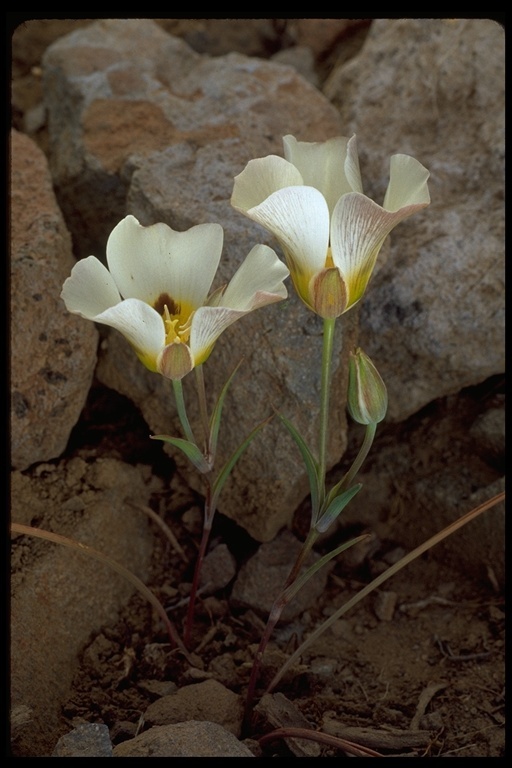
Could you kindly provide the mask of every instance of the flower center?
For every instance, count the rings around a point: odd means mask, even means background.
[[[166,345],[174,343],[187,343],[190,337],[191,323],[193,312],[193,308],[177,304],[169,294],[163,293],[159,297],[153,306],[162,317],[164,323],[166,338]]]
[[[328,247],[327,255],[326,257],[325,268],[327,269],[332,268],[335,266],[333,261],[331,247]]]
[[[190,330],[192,315],[187,318],[185,322],[182,321],[182,317],[178,314],[171,314],[166,304],[165,303],[163,310],[163,318],[166,335],[166,345],[173,343],[187,343],[190,336]]]

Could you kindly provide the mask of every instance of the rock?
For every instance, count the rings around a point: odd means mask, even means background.
[[[359,19],[343,19],[327,18],[317,19],[304,18],[287,20],[287,30],[290,36],[298,46],[308,46],[316,58],[323,58],[339,41],[345,37],[350,30],[360,26],[363,20]]]
[[[226,544],[223,543],[218,545],[208,552],[204,559],[201,571],[201,577],[200,584],[203,595],[207,594],[211,594],[227,586],[234,577],[236,573],[236,563],[235,559],[229,550]]]
[[[376,363],[389,389],[388,419],[400,421],[434,399],[481,382],[504,368],[504,29],[487,19],[380,19],[373,22],[363,48],[355,58],[335,69],[324,85],[324,94],[339,108],[344,134],[357,133],[363,167],[374,168],[376,184],[364,190],[380,203],[387,183],[388,156],[399,151],[418,158],[431,171],[431,206],[392,232],[390,258],[381,260],[362,305],[360,344]]]
[[[71,731],[60,738],[57,743],[52,755],[54,757],[112,757],[112,745],[110,739],[109,729],[106,725],[97,723],[81,723]]]
[[[256,554],[241,567],[231,593],[231,604],[234,609],[250,608],[266,619],[274,601],[285,582],[302,545],[290,532],[285,530],[271,542],[261,545]],[[329,567],[324,566],[303,586],[282,613],[282,620],[290,621],[312,606],[325,589]],[[319,558],[318,554],[314,556],[315,560]],[[311,564],[313,559],[306,561]]]
[[[171,725],[155,726],[133,739],[124,742],[114,747],[113,757],[254,757],[251,751],[231,733],[215,723],[205,722],[189,721]]]
[[[13,130],[11,134],[11,323],[11,463],[14,468],[22,470],[35,463],[58,457],[64,449],[85,402],[95,366],[98,335],[93,325],[84,326],[80,319],[69,314],[60,299],[61,286],[74,263],[70,237],[52,190],[52,182],[44,155],[31,139]]]
[[[271,730],[282,728],[299,728],[312,731],[311,725],[294,704],[281,693],[274,694],[264,694],[254,710],[265,724],[266,729]],[[293,737],[283,739],[294,756],[299,757],[319,757],[321,749],[319,744],[311,740]]]
[[[275,19],[245,19],[154,19],[158,24],[169,33],[180,37],[195,51],[212,56],[222,56],[234,50],[249,56],[259,56],[265,59],[270,50],[274,49],[278,43],[279,32]]]
[[[239,696],[212,678],[199,683],[181,687],[176,693],[159,698],[149,706],[144,715],[144,722],[150,726],[165,725],[192,720],[216,723],[235,735],[240,736],[243,714],[243,702]]]
[[[320,93],[290,68],[233,53],[215,58],[200,55],[149,20],[110,20],[103,20],[58,40],[47,50],[44,60],[44,89],[49,118],[51,165],[57,189],[80,254],[103,256],[108,232],[129,211],[145,224],[163,220],[179,231],[207,221],[219,221],[225,229],[225,249],[217,280],[227,281],[256,242],[275,245],[268,234],[233,210],[229,203],[235,177],[252,157],[282,152],[282,136],[290,132],[305,140],[321,140],[341,132],[336,112]],[[219,468],[257,424],[272,415],[272,405],[292,420],[308,442],[316,446],[321,356],[321,322],[292,295],[289,301],[252,313],[223,334],[204,370],[211,405],[236,364],[245,358],[227,397],[219,445]],[[259,541],[269,541],[287,523],[309,488],[298,450],[276,418],[257,437],[234,470],[220,500],[219,510],[233,519]],[[154,433],[179,433],[169,382],[144,370],[120,334],[111,333],[96,373],[102,382],[133,399]],[[330,465],[340,457],[346,446],[345,396],[347,355],[355,340],[357,317],[354,313],[339,327],[335,342],[332,399],[339,407],[333,411],[329,450]],[[193,375],[183,381],[192,423],[198,416]],[[176,456],[180,469],[197,491],[203,488],[196,472]]]
[[[305,45],[303,46],[295,46],[281,50],[272,57],[272,61],[282,64],[294,67],[303,77],[315,87],[319,87],[319,77],[315,70],[315,60],[312,49]]]
[[[477,417],[471,426],[469,432],[475,443],[475,449],[482,458],[503,471],[505,471],[505,401],[503,396],[502,402],[492,407],[485,411]]]
[[[49,755],[61,733],[61,705],[69,695],[79,655],[90,636],[104,624],[115,620],[118,609],[124,605],[134,590],[132,584],[108,567],[76,551],[24,535],[16,535],[11,560],[11,678],[10,687],[12,707],[18,711],[21,706],[31,710],[30,718],[13,733],[12,754],[26,757]],[[55,531],[104,552],[143,579],[147,576],[152,550],[152,537],[146,516],[128,505],[125,498],[147,505],[151,491],[161,487],[155,479],[149,483],[140,467],[132,467],[113,460],[103,460],[116,486],[99,487],[95,464],[78,459],[55,465],[39,465],[41,472],[30,475],[14,472],[11,479],[11,520],[15,522]],[[43,752],[33,753],[35,743]]]

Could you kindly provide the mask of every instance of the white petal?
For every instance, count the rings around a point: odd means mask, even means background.
[[[249,310],[286,298],[288,292],[282,281],[289,275],[289,270],[278,258],[274,250],[264,245],[261,244],[254,246],[227,286],[218,303],[225,307],[240,310]]]
[[[195,309],[204,302],[213,281],[221,256],[223,237],[222,227],[217,224],[199,224],[184,232],[176,232],[164,223],[158,223],[145,228],[132,216],[128,216],[112,230],[107,245],[107,259],[109,267],[123,298],[137,298],[154,306],[161,295],[166,294],[178,305],[185,304]]]
[[[234,186],[231,201],[232,206],[236,209],[245,212],[261,203],[275,191],[290,186],[295,186],[303,184],[303,180],[298,170],[290,163],[278,156],[273,155],[262,158],[251,160],[246,167],[234,180]]]
[[[357,149],[356,135],[354,135],[348,140],[347,149],[347,154],[345,160],[345,172],[348,183],[352,191],[362,193],[363,191]]]
[[[361,298],[372,273],[379,251],[386,237],[398,223],[424,206],[412,205],[395,212],[388,212],[367,197],[358,193],[352,193],[341,198],[334,211],[331,229],[331,245],[334,264],[339,268],[348,290],[348,308]]]
[[[272,232],[293,261],[293,268],[302,275],[310,277],[325,266],[329,241],[329,213],[326,201],[320,192],[312,187],[299,186],[301,187],[290,187],[275,192],[260,205],[247,211],[247,215]]]
[[[115,305],[121,301],[121,297],[112,276],[104,265],[95,256],[89,256],[76,264],[73,268],[70,276],[65,281],[62,289],[61,296],[68,310],[87,319],[93,319],[99,314],[108,308]]]
[[[163,320],[156,310],[138,299],[131,298],[123,301],[101,313],[93,319],[97,322],[112,327],[120,331],[136,350],[145,364],[153,370],[156,370],[156,360],[165,344],[165,330]]]
[[[385,197],[383,206],[386,210],[394,212],[404,207],[414,205],[423,207],[431,203],[427,183],[430,174],[428,170],[413,157],[402,154],[391,156],[390,163],[390,180]]]
[[[204,362],[210,353],[215,342],[225,329],[241,317],[247,314],[251,310],[238,310],[225,307],[201,307],[195,313],[192,319],[190,342],[190,348],[194,361],[194,365],[198,365]]]
[[[352,191],[360,191],[358,187],[354,188],[347,177],[345,168],[347,155],[348,139],[344,137],[336,137],[323,142],[298,142],[293,136],[289,135],[283,138],[285,158],[299,170],[305,185],[314,187],[322,193],[326,200],[331,214],[337,201],[342,195]],[[352,176],[354,168],[353,156],[348,166]],[[356,167],[358,168],[356,150]]]

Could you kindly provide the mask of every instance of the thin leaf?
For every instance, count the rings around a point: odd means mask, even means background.
[[[172,623],[169,619],[164,608],[158,599],[148,587],[132,572],[108,556],[88,545],[68,537],[41,529],[16,523],[11,523],[11,532],[28,535],[47,540],[72,549],[109,566],[126,579],[151,603],[165,624],[172,643],[178,646],[187,659],[192,662],[191,658]]]
[[[310,579],[326,564],[335,557],[344,551],[368,538],[369,534],[363,534],[347,542],[346,542],[322,557],[314,563],[285,590],[284,597],[287,604]]]
[[[248,436],[236,450],[225,464],[219,473],[212,487],[212,491],[211,510],[216,510],[218,499],[222,489],[232,470],[238,460],[260,430],[270,421],[272,416],[256,426]]]
[[[228,390],[231,383],[240,366],[242,361],[240,361],[235,368],[222,389],[218,398],[210,419],[210,428],[209,447],[211,455],[215,457],[217,446],[219,429],[224,401]]]
[[[196,444],[181,438],[177,438],[167,435],[155,435],[150,438],[156,440],[160,440],[169,443],[183,452],[199,471],[204,474],[211,471],[211,467],[205,459],[203,454]]]
[[[333,522],[352,499],[362,488],[362,484],[359,483],[341,494],[332,500],[325,511],[315,525],[316,530],[320,533],[326,532]]]
[[[321,491],[317,463],[311,451],[298,431],[287,418],[280,414],[277,415],[288,430],[291,436],[295,442],[302,456],[306,469],[309,481],[312,510],[312,520],[314,525],[318,516],[320,504]]]

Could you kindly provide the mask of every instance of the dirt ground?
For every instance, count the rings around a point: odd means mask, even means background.
[[[464,572],[432,551],[416,561],[338,621],[314,643],[275,689],[286,696],[306,719],[309,728],[350,740],[385,755],[421,757],[496,757],[504,755],[504,636],[505,626],[504,597],[491,578],[482,578],[481,570]],[[62,709],[62,730],[70,730],[78,721],[106,723],[115,746],[149,727],[141,716],[162,693],[212,678],[243,697],[264,622],[252,611],[235,611],[229,603],[231,585],[199,602],[191,648],[198,663],[194,670],[178,651],[172,649],[161,621],[143,597],[136,592],[116,622],[104,627],[84,649],[72,694]],[[168,611],[176,627],[182,630],[199,536],[198,521],[190,511],[202,503],[177,477],[172,460],[151,444],[152,454],[147,447],[148,427],[128,400],[96,383],[63,458],[113,457],[134,464],[145,454],[154,472],[174,485],[151,503],[161,510],[186,553],[188,565],[177,556],[160,530],[156,529],[151,578],[146,582]],[[258,696],[302,639],[405,551],[390,525],[381,525],[375,546],[361,557],[339,556],[320,601],[291,623],[278,625],[266,654]],[[258,546],[232,522],[218,514],[211,540],[228,544],[240,567]],[[297,756],[282,739],[260,747],[257,740],[274,728],[258,715],[246,735],[257,756]],[[435,422],[446,404],[442,401],[405,425],[384,428],[374,447],[376,452],[398,432],[412,434],[427,417]],[[453,420],[436,434],[431,450],[441,466],[453,449]],[[459,431],[465,431],[461,417],[480,403],[481,389],[459,396]],[[296,513],[293,532],[302,538],[305,506]],[[316,756],[327,757],[344,753],[324,745]]]
[[[430,552],[397,575],[378,594],[369,597],[325,632],[277,687],[308,720],[310,727],[369,746],[384,755],[426,757],[498,757],[504,755],[505,704],[504,699],[504,596],[492,579],[461,569]],[[192,645],[201,661],[203,676],[191,679],[188,662],[178,653],[170,651],[168,636],[149,605],[136,593],[116,623],[104,628],[84,649],[72,696],[63,706],[62,721],[67,730],[80,720],[107,724],[114,745],[132,737],[144,726],[140,716],[158,696],[147,680],[176,684],[177,688],[212,677],[236,693],[244,694],[263,624],[251,611],[235,612],[229,605],[230,586],[199,603]],[[148,428],[133,407],[117,394],[97,384],[92,388],[88,403],[69,443],[66,456],[113,456],[135,464],[146,454],[154,472],[170,481],[174,468],[171,460],[147,442]],[[267,681],[302,639],[392,561],[393,552],[403,552],[403,542],[395,538],[390,527],[388,540],[380,533],[377,548],[359,563],[339,556],[329,576],[328,586],[318,603],[290,625],[278,625],[265,660],[263,679]],[[199,539],[187,513],[200,500],[184,488],[179,509],[162,500],[173,530],[190,561],[187,565],[173,554],[163,535],[156,533],[151,578],[148,585],[170,612],[179,630],[184,620],[193,562]],[[13,122],[22,130],[24,112],[37,104],[37,59],[52,35],[48,36],[38,49],[18,47],[16,55]],[[221,514],[217,516],[212,538],[225,541],[241,566],[257,545]],[[296,756],[282,739],[258,748],[256,741],[270,727],[256,718],[250,734],[257,755]],[[438,443],[430,447],[442,468],[448,449],[459,437],[452,432],[438,435]],[[333,747],[321,746],[319,756],[344,755]],[[298,511],[294,527],[297,535],[303,535],[304,520]],[[401,428],[401,437],[418,426],[414,420]],[[464,436],[467,427],[461,416],[458,436]],[[390,427],[381,439],[388,440],[394,431]],[[62,21],[57,24],[61,35],[67,31]],[[394,610],[388,610],[386,600],[393,602]]]

